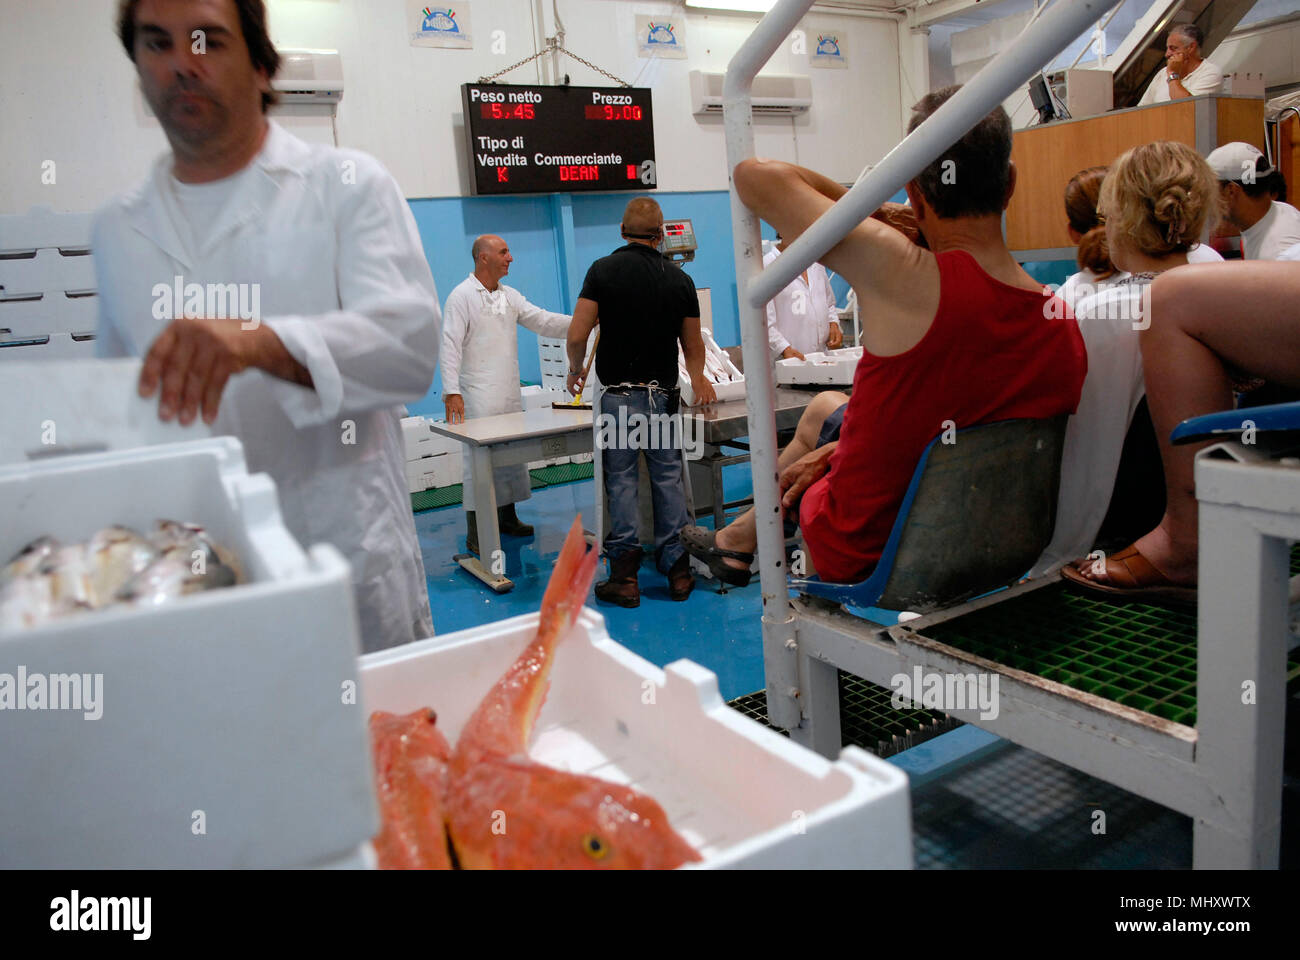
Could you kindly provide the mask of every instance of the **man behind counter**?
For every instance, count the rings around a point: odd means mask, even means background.
[[[642,557],[638,533],[638,453],[645,454],[651,483],[657,568],[668,577],[671,599],[684,602],[695,584],[679,534],[689,521],[682,475],[680,432],[666,443],[663,430],[651,427],[651,418],[675,417],[679,405],[677,346],[680,341],[693,389],[699,403],[712,404],[717,396],[704,374],[705,349],[700,330],[698,298],[691,278],[656,249],[663,236],[663,215],[655,200],[636,197],[627,204],[620,229],[628,244],[592,264],[587,273],[568,333],[569,392],[580,393],[587,337],[598,322],[602,332],[595,358],[596,372],[605,388],[600,405],[600,422],[624,427],[626,437],[615,430],[598,430],[610,528],[603,545],[612,575],[596,587],[596,598],[626,607],[638,607],[640,595],[637,574]]]
[[[1202,31],[1193,24],[1184,24],[1172,28],[1167,38],[1165,66],[1150,84],[1139,102],[1139,106],[1168,102],[1172,100],[1220,92],[1223,86],[1223,72],[1217,65],[1201,57]]]

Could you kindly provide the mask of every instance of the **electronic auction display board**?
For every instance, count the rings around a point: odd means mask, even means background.
[[[643,191],[657,187],[650,88],[555,86],[492,84],[463,84],[462,94],[473,195],[630,190]]]

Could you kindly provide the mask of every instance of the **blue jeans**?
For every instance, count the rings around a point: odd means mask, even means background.
[[[645,455],[650,479],[654,521],[656,567],[665,575],[684,554],[679,532],[689,523],[683,480],[678,390],[641,387],[608,387],[601,399],[602,420],[597,426],[597,442],[601,445],[603,479],[611,526],[604,540],[605,556],[612,562],[629,551],[640,551],[638,502],[639,452]]]

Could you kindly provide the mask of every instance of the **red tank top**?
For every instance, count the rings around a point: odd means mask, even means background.
[[[1051,303],[1051,294],[1013,287],[987,276],[968,252],[950,251],[936,255],[940,274],[940,303],[930,329],[916,346],[899,356],[879,357],[865,352],[857,367],[837,449],[831,456],[829,473],[806,491],[799,510],[803,534],[819,577],[828,582],[856,582],[865,578],[878,561],[918,461],[927,444],[952,420],[957,428],[1014,418],[1045,418],[1075,411],[1087,367],[1086,350],[1075,321],[1061,303]]]

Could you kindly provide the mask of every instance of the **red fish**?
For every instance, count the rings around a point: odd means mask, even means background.
[[[447,827],[460,867],[469,868],[673,868],[701,858],[671,827],[659,803],[629,788],[591,777],[556,770],[528,760],[526,752],[534,723],[547,691],[555,647],[568,633],[589,591],[599,557],[596,549],[586,552],[580,523],[575,518],[544,595],[537,636],[485,697],[463,730],[451,759],[446,808]]]
[[[444,823],[444,804],[451,750],[449,743],[436,728],[436,716],[433,710],[425,708],[406,715],[396,715],[380,711],[371,714],[370,725],[382,824],[381,832],[373,840],[380,869],[450,869],[451,865]]]

